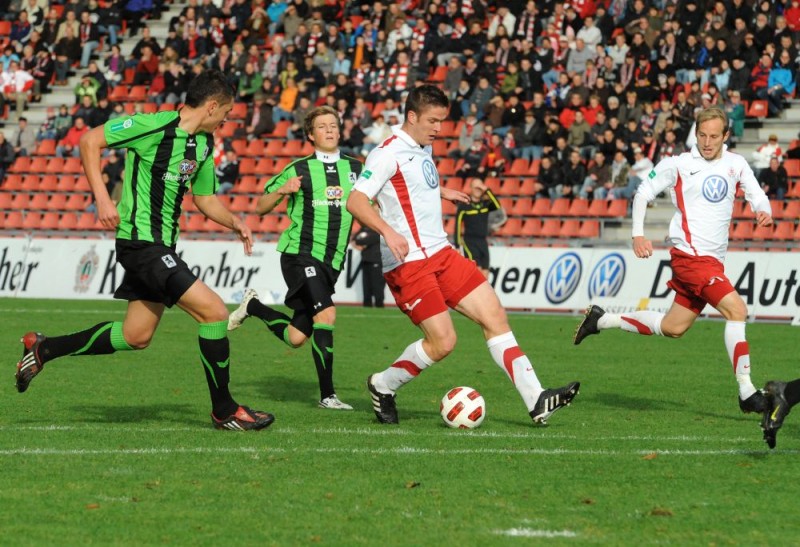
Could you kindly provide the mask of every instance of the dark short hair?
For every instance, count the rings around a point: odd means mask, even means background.
[[[413,111],[419,115],[428,108],[433,107],[442,107],[449,108],[450,102],[445,93],[439,87],[429,84],[424,84],[411,90],[406,100],[406,113]]]
[[[221,104],[226,104],[232,101],[234,97],[234,90],[224,74],[220,71],[216,69],[206,69],[195,77],[189,84],[185,102],[186,106],[193,108],[199,107],[210,100],[215,100]]]

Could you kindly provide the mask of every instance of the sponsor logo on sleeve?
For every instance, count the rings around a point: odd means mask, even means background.
[[[134,122],[132,118],[128,118],[122,121],[115,123],[110,126],[110,131],[115,132],[120,131],[124,129],[128,129],[133,126]]]
[[[655,178],[656,177],[656,173],[654,169],[653,170],[652,169],[648,175],[648,178],[651,179]]]

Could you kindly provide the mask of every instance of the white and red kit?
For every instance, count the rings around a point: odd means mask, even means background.
[[[379,204],[383,220],[408,240],[409,252],[403,263],[399,262],[381,238],[383,272],[389,272],[402,264],[427,258],[444,248],[450,246],[442,221],[442,208],[438,173],[431,154],[431,146],[422,147],[397,125],[392,128],[393,135],[369,153],[363,170],[354,188]]]
[[[647,202],[652,202],[659,193],[669,189],[672,201],[677,210],[670,223],[669,237],[674,247],[688,255],[697,256],[711,256],[723,263],[727,251],[729,232],[735,196],[738,189],[742,189],[754,212],[765,212],[771,215],[769,201],[744,156],[729,152],[725,146],[720,159],[709,161],[703,158],[696,146],[689,152],[665,158],[646,176],[638,187],[637,194]],[[644,208],[634,207],[632,236],[643,236]]]

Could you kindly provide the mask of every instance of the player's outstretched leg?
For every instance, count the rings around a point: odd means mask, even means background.
[[[534,408],[529,414],[535,423],[544,425],[549,417],[562,407],[569,406],[574,398],[579,394],[580,382],[571,382],[565,386],[558,388],[544,390],[540,395]]]
[[[395,400],[396,394],[380,393],[375,386],[373,381],[375,376],[374,374],[367,377],[367,388],[370,393],[375,414],[379,422],[386,424],[398,424],[399,420]]]
[[[23,345],[23,352],[21,360],[17,364],[17,368],[15,376],[16,380],[16,389],[21,393],[26,391],[32,379],[42,371],[44,364],[39,355],[39,351],[41,344],[46,338],[43,334],[34,332],[28,332],[20,340]]]
[[[575,345],[579,345],[587,336],[599,333],[598,320],[606,313],[603,309],[595,305],[590,305],[585,312],[584,318],[576,329],[573,340]]]
[[[227,330],[232,331],[240,327],[243,323],[250,315],[247,308],[251,300],[258,298],[257,292],[253,289],[249,288],[244,291],[242,300],[239,306],[234,311],[230,313],[228,321]]]
[[[779,381],[768,381],[763,389],[767,402],[766,408],[763,412],[761,427],[763,432],[763,436],[770,449],[776,448],[776,436],[791,408],[785,394],[787,384]]]

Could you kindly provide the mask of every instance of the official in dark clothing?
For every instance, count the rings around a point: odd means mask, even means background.
[[[382,271],[380,244],[380,234],[368,227],[364,226],[353,236],[352,241],[354,247],[361,252],[362,285],[363,289],[363,307],[384,307],[384,295],[385,281]]]
[[[456,245],[461,249],[465,257],[474,261],[483,274],[488,277],[490,258],[487,238],[490,230],[489,221],[489,214],[493,211],[502,210],[497,199],[480,178],[475,178],[471,181],[470,204],[458,203],[457,210],[455,237]]]

